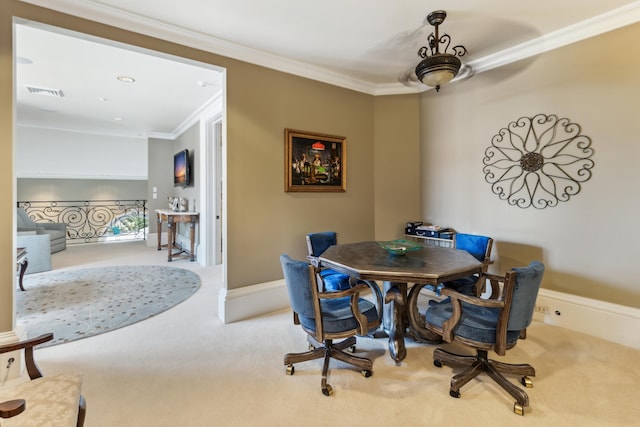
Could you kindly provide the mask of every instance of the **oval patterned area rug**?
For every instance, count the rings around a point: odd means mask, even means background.
[[[114,330],[154,316],[180,303],[195,293],[200,286],[200,278],[194,273],[185,269],[163,266],[150,265],[146,266],[120,266],[44,272],[25,276],[24,281],[25,292],[16,291],[16,300],[17,324],[25,328],[29,337],[35,337],[43,333],[54,332],[54,340],[39,346],[44,347],[63,343],[84,338]]]

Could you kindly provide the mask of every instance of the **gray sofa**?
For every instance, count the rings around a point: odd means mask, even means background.
[[[66,224],[62,223],[37,223],[32,220],[24,209],[17,207],[17,231],[16,246],[26,248],[27,252],[28,266],[25,274],[35,273],[52,270],[51,254],[66,249]]]
[[[47,235],[50,240],[50,253],[54,253],[66,249],[66,223],[50,223],[48,222],[38,223],[32,220],[23,208],[17,208],[17,232],[23,234],[33,234],[34,231],[36,235]],[[25,247],[19,245],[17,247]]]
[[[17,236],[16,247],[26,249],[27,253],[28,266],[25,274],[39,273],[45,271],[50,271],[52,267],[51,250],[51,241],[48,234],[36,234],[36,231],[18,231]]]

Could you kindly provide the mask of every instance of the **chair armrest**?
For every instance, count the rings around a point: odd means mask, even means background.
[[[45,230],[57,230],[62,231],[66,233],[67,224],[65,223],[43,223],[41,224]]]
[[[41,227],[17,227],[17,232],[43,232],[43,228]]]
[[[489,273],[483,273],[483,274],[487,279],[491,280],[504,281],[506,277],[498,275]]]
[[[382,322],[383,310],[383,298],[381,289],[379,285],[375,281],[359,279],[350,276],[350,283],[352,287],[358,284],[364,284],[368,286],[372,293],[375,297],[376,301],[376,307],[378,314],[378,320]]]
[[[359,297],[361,292],[370,290],[368,285],[362,283],[354,286],[348,289],[334,292],[319,292],[317,296],[321,299],[335,299],[339,298],[350,297],[350,305],[352,313],[358,325],[358,335],[366,335],[368,332],[368,321],[366,316],[360,312],[359,305]]]
[[[31,380],[42,377],[42,374],[35,362],[33,351],[34,347],[38,345],[53,340],[53,333],[47,333],[35,338],[24,340],[14,343],[5,344],[0,346],[0,354],[10,352],[21,350],[24,350],[25,358],[25,363],[29,377]]]
[[[452,342],[453,338],[453,331],[461,319],[463,310],[461,302],[462,301],[475,306],[494,308],[503,308],[505,305],[504,301],[500,299],[485,299],[460,293],[448,288],[443,288],[441,293],[449,297],[452,305],[452,317],[443,322],[442,329],[443,330],[442,337],[445,342]]]
[[[501,291],[499,283],[504,282],[505,278],[504,276],[488,273],[484,271],[476,284],[476,293],[477,295],[479,290],[478,285],[482,284],[483,289],[487,279],[490,281],[491,287],[491,295],[488,297],[491,299],[497,299],[500,297]]]
[[[368,291],[369,287],[365,284],[360,283],[348,289],[338,291],[324,292],[318,292],[318,297],[322,299],[333,299],[342,298],[346,297],[353,296],[359,297],[360,293],[364,291]]]
[[[317,268],[319,268],[321,267],[321,263],[318,257],[312,255],[308,255],[307,258],[311,265],[312,265]]]
[[[442,295],[445,295],[450,297],[452,301],[463,301],[476,306],[495,308],[499,308],[504,307],[504,301],[499,299],[485,299],[478,297],[460,293],[452,289],[448,288],[444,288],[440,291]]]

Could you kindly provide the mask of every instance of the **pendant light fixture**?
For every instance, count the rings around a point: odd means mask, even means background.
[[[428,37],[428,46],[421,47],[418,52],[418,56],[424,59],[416,66],[415,72],[418,79],[424,84],[428,86],[433,87],[438,91],[442,85],[449,83],[458,73],[461,66],[461,62],[459,58],[463,56],[467,53],[467,49],[463,45],[458,45],[451,48],[452,53],[447,52],[451,43],[451,37],[447,34],[439,35],[439,25],[446,19],[446,12],[442,10],[438,10],[430,13],[427,17],[427,22],[435,28],[433,32]],[[441,45],[443,48],[441,53],[440,49]]]

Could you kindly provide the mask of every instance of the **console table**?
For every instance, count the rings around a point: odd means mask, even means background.
[[[160,250],[164,247],[168,247],[168,262],[171,262],[174,257],[183,255],[190,257],[191,262],[195,260],[194,246],[195,234],[195,227],[199,220],[199,212],[180,212],[161,209],[156,210],[158,228],[157,232],[158,236],[158,244],[157,249]],[[177,223],[186,223],[190,224],[190,250],[189,252],[176,245]],[[167,244],[162,245],[162,223],[166,221],[167,225]],[[174,249],[178,249],[178,252],[174,252]]]
[[[17,265],[20,268],[19,273],[19,279],[18,283],[21,291],[25,291],[23,284],[23,278],[27,268],[28,264],[27,252],[26,248],[17,248],[16,261]]]

